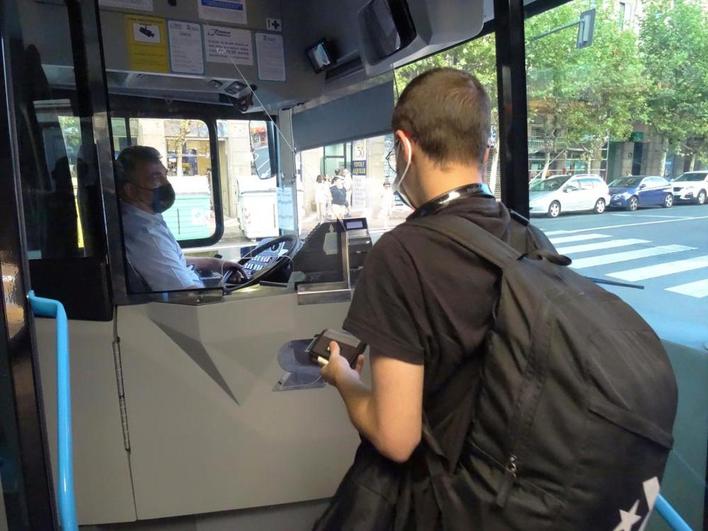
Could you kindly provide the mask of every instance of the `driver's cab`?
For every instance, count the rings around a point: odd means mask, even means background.
[[[288,365],[285,359],[325,328],[340,329],[372,241],[408,215],[393,200],[390,121],[394,98],[393,67],[475,36],[484,24],[482,2],[459,8],[456,18],[432,1],[308,2],[186,2],[102,0],[95,2],[12,0],[2,4],[12,29],[12,78],[19,142],[27,253],[33,290],[63,303],[70,319],[74,445],[78,523],[100,524],[306,503],[314,515],[334,492],[359,441],[334,392],[319,377],[319,367]],[[156,290],[141,270],[146,253],[161,252],[160,246],[128,256],[124,203],[114,169],[120,153],[136,145],[154,149],[175,196],[169,208],[153,213],[186,262],[215,258],[241,267],[198,274],[201,288]],[[43,383],[56,381],[51,323],[40,320],[35,325]],[[346,208],[331,209],[333,177],[345,174]],[[54,440],[55,389],[42,386],[50,440]],[[232,277],[240,268],[246,277]]]

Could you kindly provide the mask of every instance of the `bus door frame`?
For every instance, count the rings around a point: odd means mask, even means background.
[[[17,17],[11,12],[14,7],[11,2],[0,4],[0,100],[5,112],[0,112],[0,167],[4,168],[0,191],[0,271],[2,278],[0,285],[0,371],[7,375],[10,385],[0,387],[0,393],[8,394],[1,399],[8,407],[2,412],[4,425],[15,422],[13,433],[4,434],[18,450],[14,457],[18,465],[18,496],[6,496],[3,486],[5,513],[15,519],[7,524],[21,525],[29,529],[57,529],[56,510],[46,427],[33,319],[26,295],[30,287],[26,251],[22,197],[19,172],[19,161],[10,62],[10,44],[17,31]]]

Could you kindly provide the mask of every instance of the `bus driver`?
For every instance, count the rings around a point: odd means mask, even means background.
[[[121,207],[125,246],[129,264],[147,286],[147,291],[165,291],[204,288],[198,272],[223,274],[227,270],[234,270],[233,281],[240,281],[247,278],[241,264],[208,257],[186,257],[161,215],[175,203],[175,191],[167,179],[167,171],[157,150],[147,146],[131,146],[122,150],[116,161],[116,181]]]

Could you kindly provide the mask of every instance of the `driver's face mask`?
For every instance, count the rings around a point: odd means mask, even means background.
[[[415,208],[412,203],[403,190],[402,184],[409,171],[412,161],[412,146],[408,138],[402,135],[402,142],[405,142],[407,146],[407,155],[406,164],[403,172],[397,175],[392,185],[394,192],[398,193],[401,198],[406,205],[413,209]]]
[[[156,188],[148,188],[140,186],[136,184],[135,186],[143,190],[145,190],[151,193],[150,205],[154,213],[161,213],[169,209],[175,203],[175,190],[169,182]]]

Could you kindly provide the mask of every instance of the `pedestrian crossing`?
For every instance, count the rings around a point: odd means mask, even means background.
[[[708,298],[708,255],[690,256],[696,254],[697,248],[683,245],[654,245],[650,240],[630,238],[615,238],[612,234],[600,233],[579,233],[571,231],[558,230],[545,233],[556,247],[559,253],[570,256],[573,260],[571,267],[580,271],[590,268],[603,268],[602,276],[617,280],[629,282],[641,282],[659,280],[671,285],[663,287],[665,291],[697,299]],[[694,272],[691,282],[682,281],[682,273]],[[662,258],[660,263],[646,265],[646,258]],[[701,276],[705,273],[706,278],[695,280],[695,272],[699,272]]]

